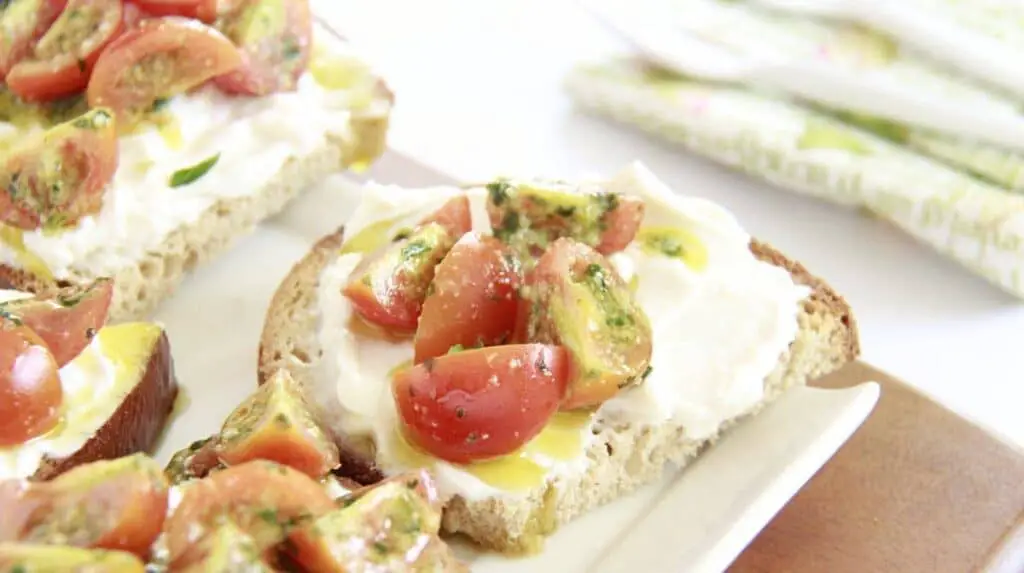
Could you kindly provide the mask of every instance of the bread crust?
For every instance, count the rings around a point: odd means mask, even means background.
[[[492,499],[472,503],[457,496],[447,503],[443,521],[447,533],[464,533],[479,544],[490,549],[514,553],[536,551],[548,533],[578,515],[617,498],[661,477],[667,465],[684,466],[718,437],[699,441],[687,437],[683,427],[668,426],[661,428],[603,428],[587,453],[591,466],[586,475],[539,488],[523,500],[514,502]],[[799,315],[800,333],[780,359],[778,368],[765,380],[765,399],[757,408],[722,425],[721,432],[782,394],[787,389],[824,375],[855,359],[860,353],[859,335],[850,305],[831,286],[771,246],[755,239],[748,246],[756,258],[789,271],[795,283],[811,288]],[[267,312],[259,347],[258,366],[259,384],[284,367],[304,387],[311,388],[322,353],[315,335],[319,324],[317,294],[320,273],[335,258],[342,243],[343,228],[321,239],[292,269],[276,291]],[[382,478],[382,474],[374,462],[372,444],[349,441],[339,435],[339,446],[344,454],[340,474],[365,484]],[[329,418],[338,412],[320,412]]]
[[[325,145],[307,157],[292,157],[267,185],[252,195],[219,200],[206,210],[195,222],[183,225],[168,235],[158,248],[145,254],[142,259],[114,273],[114,292],[110,312],[110,322],[141,320],[151,315],[159,303],[169,297],[190,271],[198,265],[225,252],[238,240],[254,231],[257,224],[280,211],[301,192],[330,174],[353,166],[371,162],[383,154],[394,95],[383,80],[377,79],[375,86],[375,103],[365,112],[354,113],[352,120],[352,138],[329,137]],[[87,283],[98,277],[85,268],[75,269],[73,275],[49,280],[17,267],[0,264],[0,288],[26,291],[42,296],[48,296],[67,286]]]
[[[143,376],[127,395],[114,413],[78,451],[65,458],[44,458],[38,471],[31,478],[35,480],[49,480],[77,466],[95,461],[116,458],[140,452],[152,453],[174,406],[179,389],[175,375],[170,345],[166,333],[162,333],[154,346]]]

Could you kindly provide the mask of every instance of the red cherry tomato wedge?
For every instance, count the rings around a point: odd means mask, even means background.
[[[134,0],[135,4],[146,13],[153,16],[179,16],[198,19],[207,23],[211,23],[216,12],[217,0]]]
[[[102,206],[103,192],[116,171],[118,159],[117,135],[112,114],[108,110],[100,108],[91,110],[72,120],[54,127],[22,144],[7,156],[0,171],[0,189],[5,189],[7,193],[0,193],[0,222],[22,229],[31,230],[43,227],[50,229],[62,228],[75,225],[81,218],[98,212]]]
[[[2,81],[13,66],[31,53],[33,43],[43,35],[65,7],[67,0],[8,0],[0,10],[0,60],[0,81]]]
[[[562,347],[539,344],[524,344],[467,350],[428,360],[421,364],[399,371],[392,380],[392,390],[407,438],[426,452],[440,459],[462,464],[509,454],[523,445],[539,433],[556,410],[565,390],[568,373],[568,358]]]
[[[127,551],[139,555],[147,555],[151,545],[161,531],[167,508],[168,485],[160,467],[152,458],[140,454],[109,461],[95,462],[77,467],[48,482],[37,482],[24,485],[14,502],[13,514],[28,517],[20,519],[16,530],[4,527],[2,533],[16,537],[2,540]]]
[[[458,238],[472,230],[471,213],[468,196],[460,195],[449,200],[436,211],[423,220],[420,224],[437,223],[443,226],[453,237]]]
[[[529,304],[528,339],[564,346],[571,360],[568,388],[562,405],[562,409],[575,409],[597,405],[611,398],[623,388],[639,383],[647,373],[652,354],[652,331],[648,317],[634,299],[631,291],[604,256],[585,244],[566,238],[556,240],[536,264],[528,291]]]
[[[102,53],[97,61],[87,88],[87,99],[91,107],[110,107],[121,118],[149,109],[157,99],[170,97],[184,92],[214,77],[237,68],[242,62],[241,54],[220,32],[193,19],[169,16],[143,20],[111,43]]]
[[[356,313],[369,323],[382,328],[393,334],[410,334],[415,331],[420,313],[437,265],[447,253],[456,240],[439,224],[431,223],[416,229],[405,238],[387,245],[375,253],[368,255],[355,267],[342,293],[349,299]]]
[[[90,342],[94,334],[105,324],[113,294],[113,282],[109,279],[99,279],[85,288],[71,288],[60,294],[54,300],[26,299],[0,304],[0,312],[5,312],[33,330],[44,342],[52,353],[59,367],[64,366],[80,353]]]
[[[606,214],[604,221],[604,230],[600,236],[600,241],[594,250],[602,254],[610,254],[624,250],[635,237],[643,221],[645,213],[645,204],[642,199],[630,196],[620,196],[616,206]]]
[[[431,289],[424,302],[415,339],[415,363],[446,354],[456,345],[468,348],[506,343],[511,336],[519,303],[518,289],[521,281],[518,262],[509,250],[496,238],[466,232],[436,267]]]
[[[0,318],[0,447],[18,445],[51,429],[56,423],[59,417],[63,394],[56,361],[43,340],[32,329],[6,318]]]
[[[24,99],[31,101],[44,101],[54,99],[80,91],[89,82],[89,76],[101,50],[120,33],[123,25],[123,0],[68,0],[65,8],[43,36],[36,43],[32,54],[12,67],[6,78],[9,89]]]
[[[165,529],[170,560],[174,567],[185,567],[202,558],[202,551],[197,542],[216,529],[217,520],[225,517],[232,520],[243,531],[252,536],[259,550],[265,550],[283,539],[290,524],[317,517],[333,509],[334,503],[323,486],[296,470],[270,461],[253,461],[225,469],[188,485],[178,506],[168,519]]]
[[[217,25],[243,52],[244,65],[237,70],[214,80],[216,85],[226,93],[246,95],[264,95],[276,92],[294,90],[300,77],[307,67],[310,55],[312,30],[312,19],[308,0],[244,0],[232,11],[218,18]]]

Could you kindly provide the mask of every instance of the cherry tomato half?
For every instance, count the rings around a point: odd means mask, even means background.
[[[170,560],[174,567],[184,567],[202,558],[202,550],[197,541],[215,531],[217,518],[227,517],[253,538],[261,551],[282,540],[289,524],[321,515],[331,510],[335,505],[323,486],[295,469],[268,461],[252,461],[216,472],[208,477],[188,485],[180,503],[168,519],[165,529]]]
[[[81,218],[99,211],[102,205],[103,193],[116,171],[118,159],[117,137],[114,118],[109,110],[99,108],[52,128],[28,141],[8,155],[0,173],[0,189],[5,189],[7,193],[0,193],[0,222],[30,231],[41,227],[52,229],[74,226]]]
[[[59,417],[63,393],[56,361],[42,339],[32,329],[5,318],[0,318],[0,448],[20,444],[47,431],[55,425]]]
[[[47,500],[44,512],[37,514],[20,536],[21,541],[37,543],[59,543],[78,547],[120,550],[147,556],[150,547],[162,529],[167,509],[168,485],[160,464],[142,453],[113,460],[95,462],[76,467],[51,481],[31,485]]]
[[[248,95],[262,95],[282,91],[290,91],[295,89],[298,79],[307,68],[311,51],[312,19],[308,0],[244,0],[232,11],[218,18],[217,25],[243,52],[244,65],[231,73],[215,79],[216,85],[226,93]]]
[[[408,237],[387,245],[375,253],[365,256],[352,272],[343,292],[351,303],[356,313],[369,323],[395,334],[410,334],[415,331],[420,313],[437,265],[456,241],[441,224],[432,223],[415,229]]]
[[[640,382],[647,371],[652,353],[652,331],[648,317],[634,299],[631,291],[606,258],[587,245],[571,239],[564,238],[556,240],[536,264],[528,291],[531,303],[528,321],[528,339],[564,346],[571,360],[568,388],[562,406],[565,410],[597,405],[614,396],[620,389]]]
[[[487,346],[509,342],[519,304],[518,288],[520,284],[519,264],[510,251],[498,239],[473,233],[465,233],[436,268],[430,292],[424,301],[415,340],[415,363],[446,354],[453,346],[460,345],[467,348]]]
[[[239,51],[218,31],[193,19],[169,16],[143,20],[110,44],[100,55],[87,88],[87,99],[91,107],[107,107],[114,110],[120,119],[150,108],[157,99],[170,97],[184,92],[212,78],[238,67],[242,61]]]
[[[40,101],[51,100],[78,92],[87,85],[93,67],[102,49],[119,34],[123,26],[123,0],[68,0],[65,8],[49,29],[36,43],[32,54],[12,67],[6,78],[9,89],[14,93],[29,101]]]
[[[537,435],[555,412],[566,388],[568,373],[568,360],[564,348],[539,343],[490,347],[462,351],[428,360],[423,363],[397,372],[392,381],[392,390],[407,438],[425,451],[438,458],[456,463],[467,463],[511,453]]]
[[[113,282],[109,279],[99,279],[85,288],[72,287],[60,294],[52,301],[33,298],[14,301],[0,305],[0,309],[15,317],[41,337],[54,356],[60,368],[77,356],[90,342],[94,334],[105,324],[113,294]]]
[[[64,8],[67,0],[10,0],[0,10],[0,78],[1,82],[13,66],[31,53],[33,44],[46,32]]]

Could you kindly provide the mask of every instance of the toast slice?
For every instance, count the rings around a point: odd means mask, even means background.
[[[282,210],[287,203],[301,192],[329,175],[351,167],[362,168],[377,158],[384,150],[393,95],[382,79],[374,77],[369,101],[351,113],[348,133],[330,134],[319,147],[304,155],[292,155],[274,176],[260,187],[240,196],[219,199],[207,208],[196,220],[178,227],[165,236],[157,248],[149,250],[140,258],[114,272],[98,272],[83,266],[73,265],[69,272],[50,278],[13,264],[0,263],[0,288],[26,291],[47,297],[65,286],[85,284],[103,275],[114,278],[115,290],[109,316],[112,322],[143,319],[152,313],[158,304],[170,295],[192,269],[229,249],[234,242],[253,231],[258,223]],[[0,252],[11,247],[0,241]]]
[[[858,333],[849,305],[829,285],[766,243],[751,239],[749,249],[757,259],[787,270],[795,282],[810,289],[799,310],[799,332],[764,383],[764,399],[753,409],[722,424],[710,439],[695,440],[686,436],[685,428],[675,425],[642,428],[627,426],[597,428],[598,437],[586,452],[590,463],[586,472],[573,478],[558,478],[514,501],[490,499],[471,502],[457,496],[448,501],[442,522],[447,533],[463,533],[485,548],[514,553],[535,550],[552,530],[583,513],[622,496],[661,477],[667,465],[684,466],[715,440],[718,434],[778,397],[787,389],[836,370],[859,355]],[[335,259],[343,239],[343,228],[319,241],[285,278],[271,301],[261,339],[258,369],[261,384],[281,368],[286,370],[303,386],[312,389],[324,351],[316,338],[319,324],[318,286],[322,270]],[[344,473],[358,481],[369,482],[382,477],[372,461],[372,446],[342,439]]]
[[[67,362],[61,369],[62,401],[59,420],[52,428],[22,444],[0,448],[0,480],[13,478],[46,481],[82,464],[153,450],[174,408],[179,391],[170,344],[164,328],[154,323],[135,322],[91,327],[85,343],[64,355]],[[23,295],[0,291],[0,322],[20,323],[56,327],[36,330],[48,343],[52,338],[57,344],[74,338],[75,329],[86,325],[78,316],[67,315],[54,319],[29,320],[16,305],[31,298]],[[66,289],[57,300],[65,309],[75,309],[76,303],[64,303],[80,293]]]

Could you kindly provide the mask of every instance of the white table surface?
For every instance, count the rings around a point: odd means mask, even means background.
[[[385,74],[397,95],[391,146],[462,179],[477,180],[500,174],[571,176],[610,172],[638,158],[678,191],[713,198],[734,212],[754,236],[767,240],[830,282],[852,305],[860,326],[864,359],[906,380],[958,412],[1018,444],[1024,443],[1024,305],[879,221],[758,182],[624,128],[576,111],[560,85],[571,64],[626,49],[567,0],[322,0],[317,8]]]

